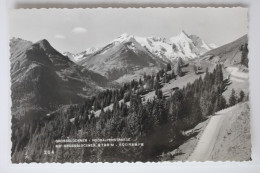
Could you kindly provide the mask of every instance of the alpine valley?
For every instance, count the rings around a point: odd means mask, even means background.
[[[182,30],[178,35],[170,38],[152,37],[143,37],[127,34],[123,34],[103,46],[90,48],[75,54],[69,52],[61,53],[54,48],[45,38],[35,43],[18,38],[10,39],[10,47],[12,106],[12,163],[35,162],[79,162],[148,161],[197,160],[223,160],[223,156],[231,156],[237,160],[241,160],[239,156],[243,155],[243,160],[250,160],[251,147],[250,140],[248,93],[248,58],[247,35],[225,45],[218,47],[212,43],[208,44],[198,36],[188,34]],[[108,139],[128,139],[141,145],[133,147],[120,147],[118,141],[114,142],[112,147],[58,148],[56,141],[62,139]],[[211,123],[216,129],[214,135],[209,135],[211,131],[207,128]],[[204,147],[203,140],[215,141]],[[205,155],[200,153],[209,148],[211,153]],[[245,130],[239,134],[238,125]],[[231,145],[231,141],[236,141],[235,146]],[[217,114],[221,118],[211,118]],[[94,142],[95,146],[101,143]],[[236,130],[236,134],[231,132]]]

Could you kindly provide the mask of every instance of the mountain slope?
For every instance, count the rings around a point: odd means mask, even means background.
[[[245,35],[240,38],[230,43],[229,43],[217,48],[210,51],[209,51],[201,56],[203,58],[201,59],[209,60],[213,62],[217,62],[222,63],[226,66],[235,65],[241,65],[242,55],[243,57],[243,52],[247,55],[247,46],[248,40],[247,35]]]
[[[12,95],[12,115],[17,118],[25,116],[30,116],[46,114],[48,112],[55,109],[64,104],[81,103],[84,99],[84,98],[92,95],[101,90],[105,86],[107,85],[107,79],[102,76],[77,65],[52,47],[47,40],[42,40],[34,44],[20,39],[11,39],[10,46],[11,55],[10,59],[11,63],[11,79],[12,87],[11,85]]]
[[[180,34],[174,37],[169,38],[169,39],[157,37],[141,38],[143,37],[136,37],[137,41],[141,43],[144,47],[148,48],[151,52],[160,58],[165,59],[172,61],[176,60],[177,58],[190,59],[194,58],[212,49],[210,46],[205,43],[202,39],[195,35],[188,35],[185,31],[181,31]]]
[[[86,58],[92,55],[97,51],[98,51],[99,48],[89,48],[84,51],[80,53],[74,54],[70,52],[64,52],[63,55],[68,57],[71,61],[76,62],[82,61],[81,60]]]
[[[141,46],[132,36],[127,35],[123,35],[114,40],[104,47],[100,49],[91,56],[77,63],[81,65],[100,74],[105,76],[111,80],[115,80],[124,75],[125,74],[130,74],[135,72],[146,67],[153,68],[157,70],[166,64],[165,62],[157,58],[151,53],[146,49]]]
[[[85,51],[79,54],[71,55],[73,56],[72,60],[77,63],[106,77],[111,80],[123,81],[127,78],[133,79],[134,78],[138,78],[139,74],[148,71],[148,73],[153,73],[157,71],[168,63],[175,63],[180,58],[187,60],[187,61],[205,53],[206,52],[212,49],[212,47],[205,43],[202,39],[197,36],[193,35],[189,35],[183,31],[175,37],[172,37],[169,39],[157,37],[151,37],[145,38],[127,34],[123,34],[117,38],[113,40],[105,46],[101,48],[97,49],[90,49],[89,51]],[[70,53],[66,55],[71,56]]]
[[[216,115],[212,116],[208,124],[199,140],[198,144],[191,155],[188,159],[188,161],[205,161],[209,160],[216,161],[224,161],[228,160],[235,161],[239,161],[250,160],[251,156],[250,130],[249,117],[249,107],[248,102],[243,102],[245,103],[240,103],[234,106],[220,111],[216,113]]]
[[[184,58],[193,58],[203,54],[208,51],[217,47],[213,44],[208,44],[204,42],[201,38],[195,35],[188,35],[185,31],[181,31],[177,36],[169,38],[170,39],[159,37],[154,37],[156,36],[146,38],[127,34],[123,34],[109,43],[114,43],[119,44],[125,41],[130,39],[130,38],[135,40],[137,42],[144,48],[159,58],[160,58],[166,61],[173,61],[177,58],[179,57]],[[75,60],[75,62],[77,62],[84,58],[82,55],[86,55],[85,57],[98,51],[98,50],[103,48],[90,48],[78,54],[73,54],[73,56]]]
[[[112,80],[120,80],[120,78],[126,74],[128,75],[127,78],[136,74],[137,73],[145,73],[142,69],[146,69],[146,71],[157,71],[163,66],[167,63],[173,63],[180,58],[187,60],[194,58],[212,49],[213,48],[205,43],[202,39],[197,36],[193,35],[188,35],[183,31],[177,36],[169,39],[157,37],[149,37],[147,38],[135,36],[127,34],[123,34],[117,38],[112,41],[104,47],[94,51],[92,55],[87,54],[83,55],[77,63],[105,76]]]

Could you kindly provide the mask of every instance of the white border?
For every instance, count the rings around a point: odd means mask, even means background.
[[[1,59],[0,64],[0,111],[1,109],[0,120],[0,172],[27,172],[65,172],[63,173],[72,172],[118,172],[128,173],[143,172],[186,172],[215,173],[234,172],[238,173],[247,172],[253,173],[260,172],[260,116],[260,105],[258,101],[260,101],[260,42],[260,1],[254,0],[181,0],[159,0],[157,1],[147,0],[81,0],[10,0],[0,0],[0,55]],[[252,143],[253,147],[252,157],[253,161],[249,162],[176,162],[172,163],[168,162],[158,163],[96,163],[75,163],[57,164],[53,163],[49,164],[11,164],[10,153],[11,145],[10,134],[11,136],[10,108],[11,104],[10,95],[9,59],[8,20],[8,9],[12,9],[21,6],[25,7],[26,3],[31,7],[37,7],[40,3],[40,7],[53,7],[57,8],[74,7],[86,7],[89,5],[93,7],[103,6],[104,7],[112,6],[116,7],[139,6],[189,6],[190,3],[194,6],[220,6],[230,6],[230,4],[249,6],[249,45],[250,87],[251,121],[251,125]]]

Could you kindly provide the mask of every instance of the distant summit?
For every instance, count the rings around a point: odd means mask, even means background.
[[[191,59],[201,55],[212,49],[216,48],[216,44],[208,44],[204,41],[198,36],[194,35],[189,35],[186,31],[182,30],[177,36],[166,38],[156,36],[146,37],[135,36],[127,33],[124,33],[108,43],[106,46],[99,48],[91,48],[78,54],[64,53],[64,55],[68,55],[72,61],[77,62],[81,61],[85,58],[87,58],[92,54],[96,53],[105,48],[108,49],[109,45],[116,45],[131,41],[142,45],[134,49],[146,49],[150,53],[166,62],[170,61],[174,61],[178,58]],[[93,49],[95,51],[89,51]]]
[[[116,80],[120,78],[125,75],[139,76],[135,73],[143,73],[139,71],[145,68],[152,72],[157,70],[164,66],[168,63],[174,63],[180,59],[187,60],[195,58],[203,54],[212,49],[212,47],[207,44],[199,37],[195,35],[190,35],[182,30],[177,36],[169,38],[165,38],[156,36],[148,37],[140,37],[125,33],[122,34],[113,40],[109,42],[104,46],[100,48],[91,48],[87,50],[77,54],[72,54],[68,52],[64,53],[64,55],[68,56],[70,59],[78,64],[83,66],[104,76],[111,80]]]

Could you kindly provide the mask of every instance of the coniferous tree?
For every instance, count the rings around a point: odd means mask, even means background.
[[[219,110],[224,109],[227,107],[227,103],[225,97],[221,95],[219,99]]]
[[[143,78],[144,76],[144,81],[146,81],[147,77],[146,73],[144,73]]]
[[[237,99],[236,94],[234,89],[233,88],[229,99],[229,106],[233,106],[237,103]]]
[[[163,83],[167,83],[169,80],[168,81],[168,77],[167,73],[164,73],[163,82]]]
[[[207,66],[206,70],[206,74],[209,75],[209,68]]]
[[[143,83],[141,77],[139,80],[139,85],[142,85]]]
[[[197,74],[197,66],[195,65],[193,66],[195,74]]]
[[[245,46],[243,46],[242,50],[241,63],[247,67],[248,67],[248,45],[246,42]]]
[[[171,77],[172,75],[172,79],[176,79],[175,73],[173,68],[172,72]]]
[[[176,75],[181,76],[183,75],[182,72],[181,64],[179,63],[177,63],[176,70]]]
[[[242,102],[244,100],[245,96],[245,94],[243,90],[241,90],[239,94],[239,97],[238,102]]]
[[[160,88],[159,80],[156,79],[154,82],[154,89],[156,90]]]
[[[172,64],[168,63],[167,64],[166,70],[167,69],[166,71],[171,71],[172,70],[171,65]]]
[[[163,98],[163,94],[161,89],[158,89],[157,96],[158,99],[162,99]]]

